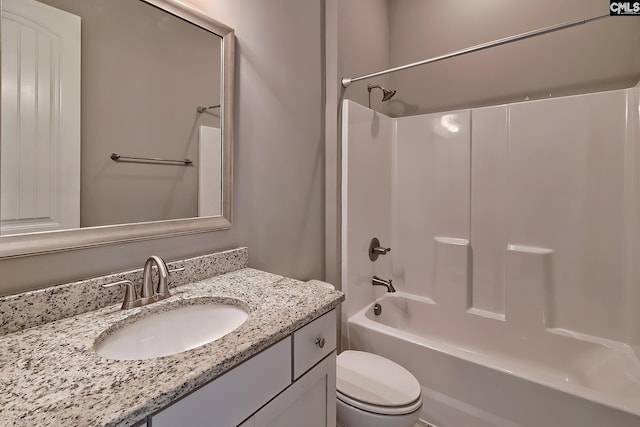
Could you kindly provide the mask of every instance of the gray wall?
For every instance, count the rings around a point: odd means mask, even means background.
[[[198,169],[203,164],[198,158],[198,131],[200,125],[219,127],[218,109],[206,114],[197,114],[197,105],[220,104],[220,38],[177,17],[172,17],[155,7],[140,1],[122,0],[42,0],[42,2],[82,17],[82,76],[81,227],[191,217],[197,216],[197,187]],[[114,152],[124,155],[156,157],[174,159],[188,158],[196,160],[192,166],[167,165],[115,162],[108,157]]]
[[[399,93],[387,104],[372,104],[373,108],[395,117],[523,100],[615,89],[635,85],[640,79],[640,24],[637,17],[610,17],[578,27],[400,72],[355,83],[343,92],[344,96],[366,106],[366,84],[374,82],[385,82]],[[385,15],[379,1],[350,0],[339,2],[340,14],[338,19],[339,45],[339,77],[352,77],[406,64],[515,34],[595,15],[608,14],[608,3],[601,0],[547,0],[514,2],[509,0],[489,0],[480,2],[467,0],[432,1],[426,0],[386,0],[386,28],[383,22]],[[386,53],[389,62],[382,65]]]
[[[322,181],[324,140],[322,123],[323,111],[321,0],[298,1],[294,0],[225,0],[206,3],[203,8],[215,18],[236,29],[237,45],[236,79],[237,109],[234,184],[235,191],[233,229],[225,231],[28,257],[0,261],[0,293],[6,294],[114,271],[140,267],[148,255],[157,254],[169,260],[245,245],[249,246],[250,266],[272,272],[302,279],[323,277],[323,191]]]
[[[388,0],[343,0],[338,2],[338,71],[342,77],[353,77],[388,68],[390,61],[390,40],[389,11],[391,6]],[[348,90],[348,98],[363,105],[368,106],[368,84],[378,84],[388,88],[390,80],[389,75],[353,83]],[[383,113],[388,113],[388,103],[381,103],[381,90],[375,89],[371,92],[372,108]]]
[[[324,0],[325,12],[324,48],[325,91],[325,175],[324,214],[325,224],[325,279],[341,289],[341,228],[340,224],[341,208],[341,102],[347,93],[340,83],[340,78],[344,76],[355,76],[375,70],[387,68],[389,63],[389,5],[387,0]],[[385,76],[374,80],[354,83],[349,89],[348,97],[366,106],[368,102],[367,84],[372,83],[388,87],[389,77]],[[388,112],[388,105],[380,102],[382,92],[375,90],[372,94],[372,107],[379,111]]]
[[[397,73],[391,74],[390,85],[399,92],[390,103],[390,114],[395,117],[437,111],[518,101],[528,98],[532,99],[621,88],[635,85],[640,79],[640,19],[636,17],[610,17],[577,27]],[[608,2],[601,0],[539,0],[533,1],[493,0],[478,1],[462,0],[433,1],[421,0],[389,0],[390,30],[390,66],[398,66],[500,38],[586,17],[608,14]]]

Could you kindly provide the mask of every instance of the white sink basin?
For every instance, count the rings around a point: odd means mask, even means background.
[[[180,305],[168,311],[163,311],[140,318],[112,332],[98,338],[94,347],[97,354],[105,358],[120,360],[141,360],[166,356],[182,352],[204,345],[222,337],[240,326],[248,317],[248,313],[240,307],[233,305],[213,303],[206,303],[193,305]]]

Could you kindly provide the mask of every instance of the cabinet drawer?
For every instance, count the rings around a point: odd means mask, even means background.
[[[293,333],[293,353],[294,357],[293,366],[293,380],[298,378],[336,348],[336,311],[332,310],[300,329]]]

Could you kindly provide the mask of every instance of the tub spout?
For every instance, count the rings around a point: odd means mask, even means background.
[[[391,293],[396,292],[396,291],[392,284],[392,280],[391,279],[387,280],[382,279],[375,275],[372,279],[372,285],[377,286],[375,285],[382,286],[383,286],[387,288],[387,292]]]

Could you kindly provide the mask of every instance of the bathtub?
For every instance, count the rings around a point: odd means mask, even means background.
[[[517,333],[503,321],[470,314],[448,319],[430,299],[399,292],[386,295],[376,301],[382,308],[381,315],[374,315],[373,303],[348,319],[347,330],[349,344],[352,349],[374,352],[401,364],[414,374],[421,384],[424,400],[421,418],[439,427],[640,427],[640,364],[633,350],[625,344],[582,335],[559,329],[543,329],[539,332]]]

